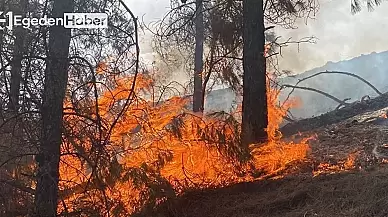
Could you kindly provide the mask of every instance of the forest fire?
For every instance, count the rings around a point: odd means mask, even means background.
[[[288,108],[295,105],[297,101],[290,101],[280,108],[277,103],[279,91],[274,89],[268,89],[269,119],[268,131],[269,139],[268,144],[252,144],[249,150],[242,150],[239,144],[240,125],[236,118],[238,111],[234,114],[220,114],[213,116],[199,117],[183,109],[188,101],[179,97],[172,98],[157,106],[144,99],[140,98],[140,92],[146,92],[152,84],[152,80],[141,75],[136,82],[136,98],[115,125],[103,151],[95,153],[95,147],[91,145],[96,138],[89,126],[79,116],[71,115],[66,115],[67,130],[78,129],[79,138],[68,138],[64,145],[60,169],[62,183],[60,187],[66,206],[60,205],[60,210],[76,209],[77,206],[86,206],[90,203],[97,204],[106,204],[106,200],[110,201],[111,206],[102,208],[108,212],[112,212],[116,209],[123,209],[130,213],[151,204],[155,205],[167,198],[171,198],[181,194],[191,189],[197,189],[226,186],[234,183],[257,180],[267,177],[282,177],[287,167],[305,159],[309,148],[306,138],[297,144],[284,142],[278,128]],[[108,129],[115,120],[116,113],[120,110],[117,102],[127,99],[132,79],[118,79],[114,90],[105,92],[98,100],[100,117],[104,129]],[[66,111],[71,114],[74,108],[67,102]],[[68,154],[76,151],[78,155]],[[79,156],[83,153],[87,157]]]
[[[384,52],[356,56],[377,49],[365,45],[370,51],[343,49],[345,53],[329,53],[334,49],[346,45],[337,40],[324,41],[325,48],[317,55],[316,49],[306,49],[308,44],[315,43],[329,25],[316,0],[294,1],[162,0],[156,4],[150,1],[89,1],[59,0],[45,1],[11,0],[0,3],[0,21],[32,20],[41,17],[52,19],[82,14],[92,15],[96,12],[110,22],[107,26],[92,25],[70,26],[60,22],[48,26],[37,22],[27,29],[20,25],[0,25],[0,216],[52,217],[89,216],[141,217],[286,216],[388,216],[388,209],[385,203],[388,192],[381,191],[388,183],[387,168],[383,168],[388,158],[388,112],[388,97],[382,60],[388,57]],[[164,15],[148,24],[143,10],[151,2],[158,11],[151,11],[151,16]],[[319,27],[298,28],[302,20],[305,26],[310,18],[319,18]],[[359,0],[353,0],[351,6],[353,13],[361,10]],[[345,8],[340,5],[326,4],[324,8]],[[381,1],[368,2],[367,7],[371,9]],[[298,97],[304,102],[304,108],[293,109],[299,106]]]
[[[358,158],[359,153],[353,153],[349,154],[346,160],[341,161],[336,164],[322,163],[320,163],[315,171],[313,171],[313,177],[318,176],[322,174],[332,174],[346,171],[351,170],[355,168],[355,163],[357,156]]]

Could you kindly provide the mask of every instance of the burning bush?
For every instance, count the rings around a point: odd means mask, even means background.
[[[273,89],[268,90],[269,119],[268,132],[270,141],[266,144],[253,144],[245,151],[240,144],[240,123],[238,122],[239,110],[234,114],[220,113],[200,117],[184,109],[188,101],[182,98],[174,97],[158,105],[146,99],[153,81],[149,77],[141,76],[137,79],[135,92],[131,92],[132,79],[114,77],[113,88],[100,87],[101,94],[93,105],[93,99],[87,98],[76,102],[70,98],[66,104],[66,132],[60,168],[61,178],[61,189],[63,201],[60,205],[60,211],[66,213],[98,210],[102,213],[113,213],[117,216],[126,216],[143,208],[151,208],[163,201],[181,194],[191,189],[197,189],[224,186],[239,182],[250,181],[280,174],[288,165],[305,158],[308,148],[305,140],[298,144],[282,142],[278,127],[288,108],[296,103],[290,102],[281,107],[277,105],[279,90]]]

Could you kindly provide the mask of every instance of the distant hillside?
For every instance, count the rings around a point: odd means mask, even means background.
[[[318,72],[326,71],[340,71],[349,72],[360,76],[368,81],[382,92],[388,91],[388,51],[379,53],[373,52],[373,53],[338,62],[329,62],[322,66],[291,77],[283,78],[280,82],[283,84],[295,85],[299,79],[312,75]],[[355,78],[340,74],[323,74],[300,83],[299,86],[315,88],[330,94],[342,100],[346,98],[351,98],[350,102],[361,99],[363,96],[368,95],[373,98],[378,95],[368,86],[359,80]],[[292,96],[297,97],[302,100],[302,106],[291,110],[292,114],[297,118],[304,118],[318,115],[327,112],[336,108],[339,104],[324,96],[317,93],[304,90],[295,90]],[[222,110],[229,111],[234,101],[238,100],[231,89],[223,89],[211,92],[207,97],[205,106],[207,111]],[[280,96],[282,101],[291,89],[285,89]]]
[[[297,83],[299,79],[324,71],[338,71],[349,72],[360,76],[368,81],[382,92],[388,91],[388,51],[378,53],[373,52],[373,53],[356,57],[352,59],[338,62],[329,62],[323,66],[308,71],[293,77],[288,77],[281,80],[282,84],[289,84],[293,85]],[[378,96],[371,88],[361,81],[355,78],[340,74],[323,74],[300,83],[299,86],[315,88],[330,94],[342,100],[346,98],[351,98],[350,102],[360,100],[363,96],[368,95],[372,97]],[[295,117],[300,118],[310,117],[314,115],[318,115],[334,109],[338,106],[338,103],[328,98],[317,93],[303,90],[295,90],[293,96],[300,98],[303,104],[301,108],[293,109],[292,113]],[[286,96],[291,89],[287,89],[282,92],[281,100]]]

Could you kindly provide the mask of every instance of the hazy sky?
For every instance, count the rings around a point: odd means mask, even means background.
[[[328,61],[333,61],[335,62],[375,51],[378,52],[388,50],[388,42],[387,38],[388,28],[388,17],[386,14],[388,10],[388,2],[384,2],[372,12],[368,12],[366,8],[361,12],[355,15],[350,14],[350,0],[322,0],[320,3],[320,9],[314,20],[308,20],[307,26],[303,20],[297,23],[298,29],[287,30],[281,29],[277,29],[278,34],[284,39],[291,37],[295,40],[308,36],[314,36],[319,39],[316,44],[309,44],[301,45],[298,53],[297,46],[291,46],[283,50],[283,58],[280,59],[281,69],[289,69],[297,73],[316,67],[324,65]],[[127,4],[139,18],[143,17],[144,21],[147,23],[158,20],[169,9],[169,0],[126,0]],[[142,47],[143,58],[152,59],[152,51],[147,40],[149,36],[143,36]]]

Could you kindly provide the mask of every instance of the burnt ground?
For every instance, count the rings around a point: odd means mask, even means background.
[[[372,99],[359,101],[352,103],[346,105],[334,110],[318,116],[297,121],[298,122],[292,122],[287,124],[280,129],[283,135],[289,136],[295,134],[299,132],[305,132],[324,126],[337,123],[353,117],[366,112],[370,112],[382,109],[388,107],[388,92],[381,95]]]
[[[262,216],[275,217],[310,217],[314,216],[331,217],[361,217],[365,216],[378,217],[388,216],[388,165],[384,164],[384,159],[378,158],[373,153],[374,148],[388,141],[388,120],[378,118],[383,110],[356,116],[337,123],[318,127],[312,130],[286,138],[294,140],[311,135],[316,135],[316,140],[310,142],[311,149],[308,162],[300,166],[300,171],[296,174],[289,175],[284,178],[276,180],[266,180],[247,183],[242,183],[224,188],[188,193],[177,199],[168,201],[153,211],[149,211],[139,216],[172,217],[258,217]],[[317,175],[314,171],[319,171],[322,173]]]

